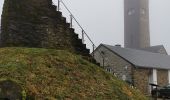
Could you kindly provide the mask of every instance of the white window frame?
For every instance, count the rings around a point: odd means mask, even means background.
[[[168,71],[168,82],[170,85],[170,68]]]
[[[157,69],[153,69],[153,83],[157,85]]]

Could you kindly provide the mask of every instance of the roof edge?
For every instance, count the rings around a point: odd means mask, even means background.
[[[134,66],[137,66],[131,62],[120,55],[109,48],[104,45],[106,44],[101,44],[101,46],[103,46],[110,51],[116,55],[120,57],[129,63]]]

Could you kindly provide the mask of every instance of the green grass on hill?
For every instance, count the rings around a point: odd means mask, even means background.
[[[126,84],[122,81],[119,80],[113,76],[97,66],[85,60],[80,56],[64,51],[49,49],[27,48],[0,48],[0,80],[9,79],[14,80],[24,88],[26,92],[27,96],[34,97],[38,100],[68,100],[146,100],[146,98],[137,90],[132,89]]]

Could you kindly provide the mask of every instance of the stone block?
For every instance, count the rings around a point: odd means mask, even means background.
[[[3,100],[1,99],[6,100],[22,100],[22,87],[21,89],[20,85],[17,84],[17,83],[10,80],[3,80],[5,81],[0,81],[0,99]]]

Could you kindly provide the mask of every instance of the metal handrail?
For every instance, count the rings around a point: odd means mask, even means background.
[[[82,42],[83,44],[85,40],[84,37],[84,33],[88,39],[91,43],[93,48],[92,47],[93,52],[92,50],[92,55],[94,58],[94,51],[96,47],[97,49],[97,47],[91,39],[90,37],[86,32],[81,25],[77,20],[69,9],[66,5],[62,0],[58,0],[58,12],[60,9],[60,1],[68,12],[69,12],[70,16],[70,19],[71,23],[70,21],[71,27],[72,29],[72,22],[73,18],[74,20],[81,29],[82,31]],[[104,60],[104,57],[99,50],[99,53]],[[104,63],[104,62],[103,61],[103,63]],[[104,65],[103,66],[104,68]]]
[[[58,2],[61,2],[66,9],[70,14],[77,24],[82,30],[92,44],[96,47],[94,43],[86,32],[77,20],[72,13],[65,4],[62,0],[58,0]],[[57,3],[60,4],[58,6],[61,4]],[[59,10],[59,9],[58,8],[58,10]]]

